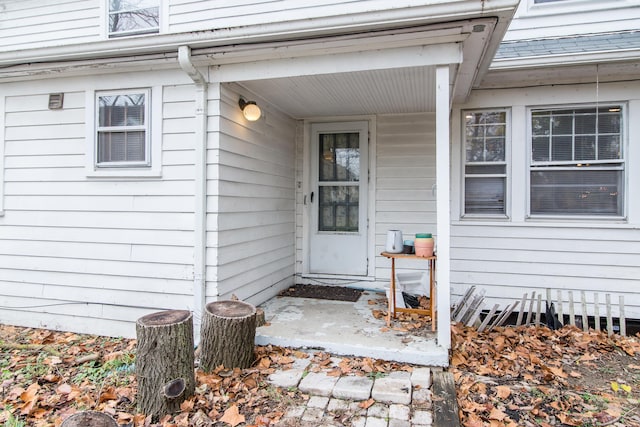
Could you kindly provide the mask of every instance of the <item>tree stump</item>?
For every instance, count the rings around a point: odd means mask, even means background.
[[[138,383],[137,401],[139,410],[155,419],[163,415],[174,413],[180,410],[180,404],[186,399],[193,395],[195,388],[193,322],[192,312],[182,310],[168,310],[147,315],[139,319],[136,324],[137,344],[136,371]]]
[[[116,421],[109,415],[105,413],[94,411],[84,411],[71,415],[62,422],[61,427],[118,427]]]
[[[207,373],[222,365],[227,368],[248,368],[254,361],[254,348],[256,328],[256,309],[253,305],[240,301],[219,301],[207,304],[203,314],[203,319],[201,331],[201,353],[200,368]]]

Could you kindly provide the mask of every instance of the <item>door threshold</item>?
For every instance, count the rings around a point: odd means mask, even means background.
[[[337,275],[317,273],[309,273],[305,274],[298,276],[301,279],[310,279],[315,280],[319,279],[326,280],[334,280],[337,282],[334,284],[341,284],[340,282],[348,281],[355,282],[373,282],[376,280],[375,277],[369,276],[342,275]]]

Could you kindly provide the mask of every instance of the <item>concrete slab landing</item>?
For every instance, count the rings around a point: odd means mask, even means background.
[[[429,366],[448,366],[448,351],[437,344],[435,334],[425,333],[419,335],[391,330],[384,330],[386,323],[384,319],[376,319],[372,313],[373,309],[386,310],[386,306],[384,294],[366,290],[356,303],[316,299],[291,297],[276,297],[259,306],[264,310],[267,324],[257,329],[256,345],[275,345],[287,347],[317,349],[345,356],[369,357],[378,359]]]

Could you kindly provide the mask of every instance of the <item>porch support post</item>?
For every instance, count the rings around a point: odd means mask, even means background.
[[[436,182],[437,194],[436,198],[437,228],[437,260],[436,277],[437,285],[436,289],[437,325],[437,341],[439,345],[448,349],[451,344],[450,327],[450,182],[450,82],[449,65],[441,65],[436,67]]]

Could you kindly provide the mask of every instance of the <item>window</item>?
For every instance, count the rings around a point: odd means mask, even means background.
[[[506,203],[507,167],[506,158],[508,128],[508,110],[492,110],[490,111],[468,111],[463,113],[465,120],[464,145],[465,150],[464,181],[464,215],[507,216]]]
[[[319,207],[318,230],[334,232],[359,232],[360,180],[360,158],[361,154],[360,145],[360,132],[345,132],[343,133],[322,133],[318,134],[319,142],[318,188],[319,198]]]
[[[625,168],[623,150],[623,109],[621,105],[607,105],[609,106],[590,107],[535,109],[531,111],[530,215],[588,216],[604,216],[623,217],[623,211]]]
[[[95,165],[99,168],[105,167],[150,166],[149,147],[150,143],[149,116],[148,108],[149,102],[149,90],[137,90],[135,91],[98,93],[96,98],[97,128],[95,158]]]
[[[159,0],[108,0],[109,4],[108,25],[108,29],[109,37],[115,37],[140,34],[149,33],[157,33],[159,30]]]

